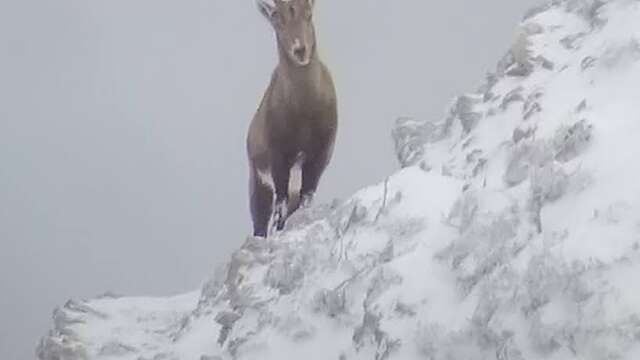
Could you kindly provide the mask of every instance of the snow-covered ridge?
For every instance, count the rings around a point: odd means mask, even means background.
[[[510,360],[545,359],[640,359],[640,283],[634,280],[640,272],[640,166],[640,108],[640,0],[564,0],[532,10],[520,26],[512,48],[478,91],[458,97],[444,120],[431,122],[400,119],[394,132],[398,157],[404,168],[381,184],[364,189],[345,202],[321,205],[295,215],[284,234],[266,241],[250,238],[200,291],[169,299],[120,298],[109,296],[87,301],[71,301],[54,313],[54,327],[37,348],[39,359],[197,360],[250,359],[489,359]]]

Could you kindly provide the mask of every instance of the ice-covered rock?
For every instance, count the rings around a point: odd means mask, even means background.
[[[397,155],[403,169],[382,183],[360,191],[346,201],[317,206],[295,214],[283,232],[267,240],[249,238],[198,292],[167,299],[112,297],[70,302],[54,312],[54,327],[42,340],[37,354],[41,360],[112,359],[124,360],[199,359],[203,360],[252,359],[468,359],[472,360],[579,359],[640,359],[640,284],[634,280],[640,272],[640,165],[640,111],[636,102],[640,91],[640,0],[556,0],[528,12],[508,53],[478,90],[456,98],[444,119],[437,121],[399,120],[393,134]]]

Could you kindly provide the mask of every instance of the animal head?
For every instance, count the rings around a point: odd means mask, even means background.
[[[257,0],[257,4],[260,11],[267,20],[271,23],[276,33],[280,49],[292,63],[298,66],[306,66],[311,62],[316,50],[316,45],[315,32],[312,20],[313,8],[315,0],[275,0],[271,3],[266,0]]]

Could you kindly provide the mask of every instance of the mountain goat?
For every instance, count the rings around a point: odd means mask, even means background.
[[[314,0],[273,0],[272,4],[263,0],[256,0],[259,10],[272,26],[276,34],[279,62],[273,72],[269,86],[249,127],[247,138],[247,150],[250,166],[250,206],[255,236],[267,237],[270,225],[278,230],[282,229],[288,216],[301,206],[308,206],[318,186],[320,178],[332,155],[337,129],[337,105],[335,88],[330,72],[318,57],[314,25],[312,21]],[[299,189],[290,190],[291,170],[298,165],[301,171],[301,184]]]

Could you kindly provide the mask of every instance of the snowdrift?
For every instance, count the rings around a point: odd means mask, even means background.
[[[42,360],[109,359],[125,360],[328,359],[488,359],[511,360],[538,359],[640,359],[640,160],[640,0],[569,0],[553,2],[528,12],[509,51],[479,89],[456,98],[444,119],[437,121],[398,120],[393,135],[402,169],[382,183],[362,190],[346,201],[320,205],[294,215],[283,233],[268,240],[249,238],[199,291],[172,298],[133,298],[108,296],[86,301],[71,301],[54,312],[54,328],[42,339],[37,354]]]

